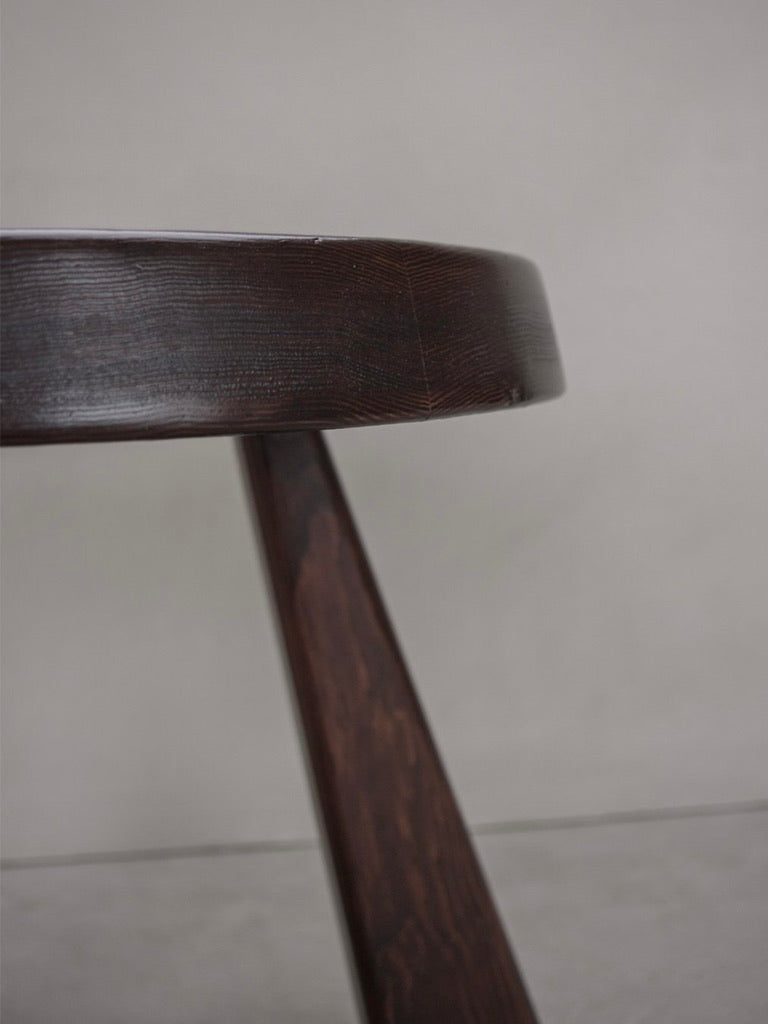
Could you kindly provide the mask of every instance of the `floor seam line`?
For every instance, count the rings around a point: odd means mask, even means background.
[[[736,802],[607,812],[593,814],[482,823],[470,827],[471,834],[478,837],[494,835],[527,834],[546,831],[569,830],[617,825],[650,823],[768,812],[768,799]],[[109,851],[98,853],[70,854],[4,858],[0,863],[1,870],[13,870],[106,864],[130,863],[151,861],[316,850],[320,845],[319,838],[301,838],[292,840],[269,840],[133,850]]]

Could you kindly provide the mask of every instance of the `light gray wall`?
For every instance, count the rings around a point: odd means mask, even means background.
[[[4,0],[3,219],[6,226],[196,229],[392,236],[493,247],[531,255],[545,274],[566,364],[570,392],[560,401],[521,412],[337,433],[330,439],[453,777],[471,822],[765,797],[768,786],[768,543],[766,272],[768,265],[765,2],[625,2],[240,2]],[[7,451],[4,458],[3,529],[4,838],[12,856],[302,836],[315,831],[230,442],[214,440]]]

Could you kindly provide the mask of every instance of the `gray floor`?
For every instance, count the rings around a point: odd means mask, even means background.
[[[3,1024],[134,1024],[277,1022],[281,1024],[343,1024],[356,1018],[319,850],[312,848],[6,870],[3,885]],[[533,827],[478,836],[476,840],[543,1020],[547,1024],[689,1024],[764,1024],[768,1017],[768,811],[541,829]]]

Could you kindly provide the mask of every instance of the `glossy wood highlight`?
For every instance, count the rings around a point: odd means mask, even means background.
[[[386,240],[278,236],[53,232],[7,232],[0,238],[3,376],[0,384],[3,442],[9,444],[135,439],[343,426],[420,419],[508,407],[555,396],[562,388],[561,372],[544,294],[536,268],[523,258],[480,250]]]
[[[370,1024],[530,1024],[535,1017],[407,671],[324,442],[316,432],[298,432],[241,438],[243,461],[258,517],[301,719],[365,1009]]]

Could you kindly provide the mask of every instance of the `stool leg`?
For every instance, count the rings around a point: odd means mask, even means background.
[[[535,1024],[536,1019],[412,685],[324,441],[316,431],[249,436],[240,439],[244,466],[258,518],[311,767],[355,964],[361,999],[370,1024]]]

